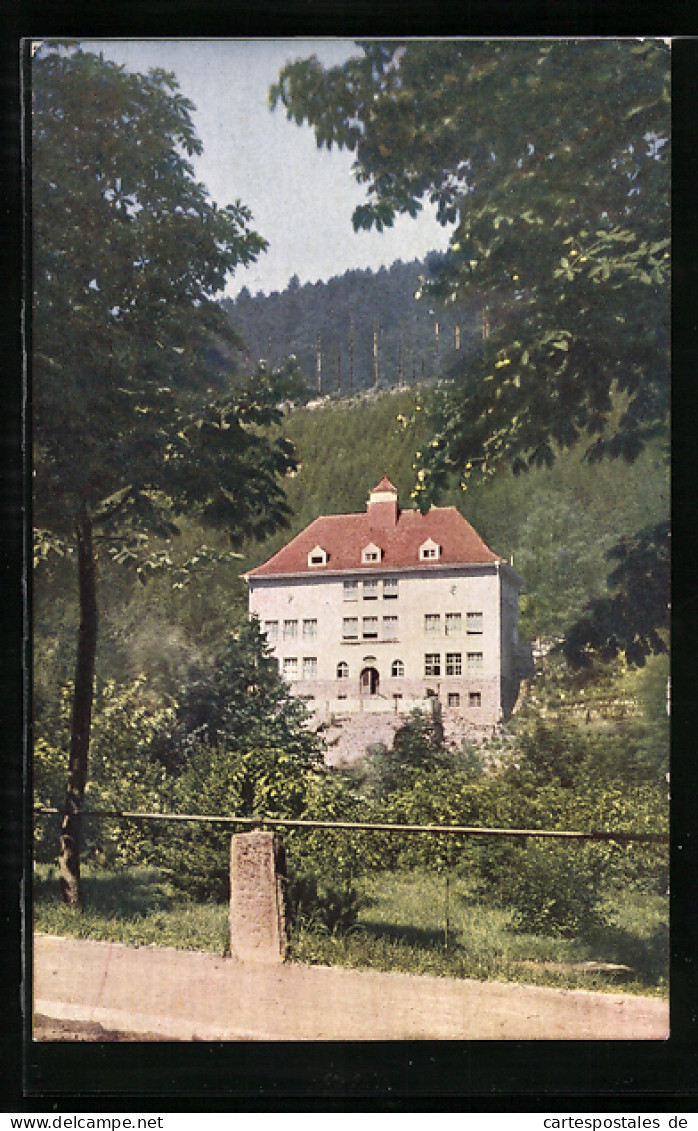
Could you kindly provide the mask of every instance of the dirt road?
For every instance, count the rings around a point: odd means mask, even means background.
[[[34,1011],[44,1018],[102,1028],[118,1034],[144,1034],[140,1039],[185,1040],[495,1040],[576,1039],[662,1040],[668,1036],[668,1004],[659,999],[493,982],[483,982],[324,967],[252,965],[210,954],[37,935],[34,950]],[[56,1040],[91,1039],[72,1035],[43,1037]],[[41,1024],[35,1036],[42,1040]]]

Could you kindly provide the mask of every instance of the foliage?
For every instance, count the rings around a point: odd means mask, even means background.
[[[291,769],[315,768],[320,764],[321,740],[308,726],[309,716],[304,704],[291,694],[279,671],[278,663],[255,618],[245,621],[223,641],[213,667],[191,678],[182,696],[172,746],[172,757],[181,764],[189,762],[187,750],[195,743],[224,744],[242,750],[271,746],[285,751]]]
[[[302,703],[291,695],[278,670],[278,666],[254,619],[227,639],[214,670],[191,684],[183,697],[169,742],[160,753],[171,779],[170,796],[176,813],[220,816],[293,818],[305,815],[313,778],[321,772],[321,741],[308,726],[308,715]],[[232,829],[227,827],[195,823],[173,827],[158,850],[158,858],[176,887],[200,898],[227,899],[228,875],[227,845]]]
[[[319,145],[347,147],[355,153],[356,178],[367,187],[367,201],[353,213],[356,229],[391,225],[396,213],[417,214],[426,195],[435,204],[442,224],[454,224],[449,253],[427,288],[429,295],[457,308],[480,298],[486,335],[479,358],[458,361],[433,413],[435,438],[422,454],[415,487],[423,507],[457,475],[464,486],[504,465],[515,471],[552,466],[560,451],[583,443],[591,463],[609,455],[633,462],[651,439],[665,434],[668,411],[669,111],[669,48],[662,40],[559,41],[378,41],[362,44],[364,56],[325,70],[315,58],[287,64],[270,93],[271,105],[283,104],[290,119],[313,125]],[[656,644],[651,623],[639,650]],[[635,657],[635,630],[630,626],[630,656]]]
[[[373,785],[373,792],[382,798],[409,782],[414,771],[418,769],[425,772],[445,765],[448,760],[448,753],[444,740],[443,727],[437,701],[431,714],[417,708],[411,711],[407,719],[395,732],[391,750],[383,746],[372,749],[367,757],[365,771]]]
[[[434,290],[451,303],[477,292],[494,307],[492,340],[482,367],[452,389],[442,425],[448,463],[461,469],[475,456],[548,462],[552,442],[566,448],[582,434],[600,438],[594,450],[632,457],[665,417],[667,368],[669,49],[662,41],[424,41],[363,43],[364,56],[325,70],[314,58],[286,65],[270,94],[271,105],[283,104],[289,118],[313,125],[319,145],[343,145],[355,152],[356,179],[367,186],[368,202],[354,211],[355,228],[391,225],[396,213],[417,214],[426,195],[437,205],[440,222],[455,225],[448,256]],[[609,391],[614,385],[628,393],[628,409],[607,440],[600,437],[610,422]]]
[[[216,824],[215,817],[251,816],[298,817],[304,813],[304,797],[310,772],[306,759],[289,753],[282,747],[233,740],[214,742],[201,738],[189,747],[187,764],[170,784],[169,797],[173,812],[181,814],[198,814],[215,818],[211,822],[191,821],[168,823],[163,835],[149,834],[152,844],[152,859],[163,871],[175,888],[197,900],[222,902],[228,898],[230,837],[236,826]]]
[[[502,871],[497,896],[504,906],[512,909],[512,922],[517,930],[546,935],[584,936],[606,922],[601,906],[603,863],[593,849],[573,848],[565,844],[549,844],[535,842],[519,853],[515,868]]]
[[[629,785],[659,785],[664,782],[668,767],[669,734],[666,701],[667,658],[661,655],[650,658],[644,670],[630,671],[622,659],[571,671],[560,657],[550,654],[543,663],[538,676],[528,687],[512,726],[515,736],[516,756],[507,772],[532,773],[535,784],[543,784],[552,774],[567,788],[585,789],[589,784],[623,782]]]
[[[460,747],[445,740],[439,703],[435,700],[431,710],[413,709],[394,735],[391,748],[380,743],[370,748],[363,759],[345,771],[350,786],[371,802],[379,805],[397,793],[409,791],[416,779],[421,787],[431,792],[430,782],[432,778],[436,789],[440,788],[444,773],[466,773],[475,779],[483,770],[485,753],[466,742]]]
[[[435,758],[431,736],[409,724],[409,762],[402,765],[394,752],[375,751],[349,779],[366,797],[368,820],[412,825],[480,826],[482,828],[668,833],[666,733],[660,722],[641,712],[623,668],[604,672],[565,674],[564,664],[551,658],[548,678],[538,677],[520,714],[515,717],[509,735],[485,745],[475,761],[468,750],[439,747]],[[581,866],[586,859],[584,845],[564,844],[559,851],[574,859],[580,853],[580,874],[585,873],[589,903],[585,911],[578,906],[585,887],[575,896],[570,886],[570,907],[556,894],[558,883],[563,890],[566,875],[554,852],[531,856],[531,885],[542,892],[547,861],[551,867],[548,879],[550,930],[567,929],[579,911],[591,926],[593,906],[601,899],[603,885],[619,883],[630,890],[665,891],[667,882],[667,850],[657,845],[597,843],[589,857],[598,873],[598,884]],[[374,834],[380,839],[379,866],[455,871],[476,880],[483,898],[512,900],[522,864],[522,844],[515,839]],[[369,874],[375,866],[369,855],[361,862]],[[651,660],[648,675],[659,659]]]
[[[190,158],[202,150],[191,120],[192,105],[180,93],[175,78],[161,69],[135,76],[95,55],[47,43],[34,55],[32,68],[33,342],[34,509],[40,558],[69,543],[76,549],[80,611],[66,801],[59,856],[64,897],[79,905],[81,810],[86,785],[98,633],[97,549],[119,563],[133,563],[141,580],[172,563],[166,551],[149,545],[149,536],[173,537],[179,516],[195,510],[203,525],[226,529],[232,542],[270,533],[288,516],[281,479],[296,466],[291,448],[281,437],[271,440],[268,429],[280,420],[279,396],[292,376],[258,369],[243,386],[226,388],[236,340],[215,297],[236,265],[252,263],[267,244],[250,226],[250,212],[240,203],[219,209],[194,177]]]
[[[222,300],[231,324],[245,342],[246,363],[265,358],[274,365],[293,354],[304,374],[306,399],[313,393],[329,397],[351,397],[360,391],[410,385],[437,377],[454,358],[472,353],[481,337],[477,312],[445,310],[440,305],[431,310],[417,298],[422,275],[438,265],[440,257],[434,253],[423,261],[397,262],[374,273],[371,269],[347,271],[343,275],[303,286],[295,276],[284,291],[252,296],[246,287],[232,300]],[[318,376],[318,350],[321,370]]]
[[[311,928],[316,931],[320,930],[336,935],[346,934],[356,924],[360,910],[368,902],[359,896],[355,887],[336,888],[319,879],[314,873],[295,874],[289,881],[286,891],[287,903],[290,913],[292,927],[296,930]]]
[[[619,542],[608,552],[607,557],[618,562],[608,579],[613,595],[589,601],[568,633],[563,647],[568,661],[578,665],[589,664],[591,656],[614,658],[622,652],[629,663],[643,667],[648,656],[662,653],[667,650],[664,636],[669,626],[670,566],[670,530],[667,521]]]
[[[44,738],[38,738],[34,741],[32,763],[33,803],[36,808],[59,808],[63,800],[65,789],[65,751]],[[58,836],[58,820],[48,817],[36,816],[34,820],[33,837],[33,852],[35,861],[48,862],[55,859]]]
[[[155,524],[169,530],[171,516],[165,500],[182,512],[196,500],[210,518],[236,527],[241,518],[256,527],[262,507],[256,484],[247,485],[253,496],[237,495],[235,469],[287,470],[288,452],[270,452],[254,435],[270,411],[269,380],[259,376],[253,389],[236,404],[221,395],[232,343],[224,314],[212,299],[234,267],[253,261],[266,244],[249,226],[250,214],[240,203],[221,210],[209,201],[204,187],[194,180],[190,157],[202,151],[191,122],[192,105],[179,93],[175,77],[159,70],[135,76],[99,57],[80,51],[65,53],[48,47],[37,54],[32,65],[33,121],[34,420],[37,527],[71,536],[74,518],[84,506],[103,522],[130,509],[138,528]],[[280,502],[272,491],[268,504]],[[225,469],[225,492],[219,476]]]
[[[167,808],[168,782],[159,753],[173,726],[175,717],[174,705],[157,702],[151,693],[145,676],[141,675],[128,684],[120,686],[111,680],[98,684],[94,707],[89,780],[85,793],[86,809],[151,811]],[[66,754],[70,731],[71,688],[63,686],[53,719],[44,723],[45,734],[35,740],[33,758],[34,800],[36,805],[60,808],[64,799]],[[153,850],[153,839],[159,835],[134,822],[100,820],[88,823],[85,838],[85,851],[88,858],[110,864],[148,862]],[[50,839],[54,823],[38,819],[35,828],[35,856],[39,861],[55,860],[55,843]]]

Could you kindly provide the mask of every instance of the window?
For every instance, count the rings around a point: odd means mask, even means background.
[[[283,673],[285,678],[289,680],[294,680],[298,678],[298,660],[294,657],[288,657],[283,660]]]
[[[349,665],[344,661],[342,661],[337,664],[336,675],[337,679],[347,679],[349,676]]]
[[[362,549],[362,563],[369,563],[380,562],[382,555],[382,550],[376,545],[372,543]]]
[[[279,630],[279,623],[277,619],[272,621],[265,621],[263,628],[265,634],[268,641],[273,641],[278,640]]]
[[[284,620],[283,629],[283,639],[294,639],[297,637],[298,629],[298,622],[295,620]]]
[[[468,634],[481,634],[483,631],[483,612],[468,612],[466,620]]]
[[[460,676],[462,673],[462,658],[461,653],[446,653],[446,676]]]
[[[317,657],[303,657],[303,680],[317,679]]]
[[[399,678],[404,677],[404,663],[400,659],[393,661],[391,668],[391,678]]]
[[[373,579],[371,580],[365,580],[363,583],[363,596],[364,600],[376,600],[378,596],[378,581]]]
[[[431,634],[439,634],[440,632],[441,621],[440,614],[425,614],[424,619],[424,632]]]
[[[480,708],[482,704],[482,697],[480,692],[469,692],[469,706],[473,708]]]
[[[363,617],[362,634],[364,639],[377,639],[378,635],[378,617],[372,617]]]
[[[469,672],[481,671],[483,668],[483,652],[467,652],[467,666]]]
[[[358,599],[358,581],[355,580],[343,581],[343,595],[345,601],[354,601]]]
[[[383,616],[383,639],[388,640],[396,640],[398,636],[398,616]]]
[[[462,619],[460,611],[455,613],[447,613],[445,617],[445,632],[446,636],[453,636],[461,633],[462,627]]]
[[[430,538],[419,547],[419,560],[435,560],[439,558],[440,554],[440,547]]]
[[[303,622],[302,634],[304,639],[315,639],[317,636],[317,619],[304,619]]]
[[[441,658],[440,654],[428,653],[425,656],[425,677],[440,676],[441,672]]]
[[[354,617],[343,618],[343,639],[358,639],[358,618]]]
[[[448,695],[447,705],[452,708],[460,706],[460,693],[455,693],[449,692]]]
[[[309,567],[315,567],[327,564],[328,556],[326,551],[321,546],[317,546],[308,553],[308,563]]]
[[[386,599],[398,598],[398,579],[385,579],[383,582],[383,598]]]

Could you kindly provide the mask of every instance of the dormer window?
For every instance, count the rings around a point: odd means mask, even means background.
[[[362,549],[362,564],[374,564],[381,561],[382,551],[377,545],[370,543]]]
[[[419,547],[419,561],[431,561],[438,560],[440,556],[440,546],[430,538]]]
[[[317,546],[308,553],[308,566],[312,568],[327,565],[328,556],[327,552],[320,546]]]

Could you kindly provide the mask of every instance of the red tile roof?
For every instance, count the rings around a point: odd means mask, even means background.
[[[436,569],[451,564],[485,564],[505,560],[492,552],[467,521],[455,507],[431,508],[425,515],[416,509],[400,511],[396,523],[380,521],[375,505],[366,513],[333,515],[319,517],[268,560],[245,575],[252,578],[267,576],[365,570],[369,571],[414,568]],[[440,546],[440,554],[437,560],[420,561],[419,548],[430,538]],[[382,549],[381,562],[362,565],[362,550],[370,543],[374,543]],[[325,566],[309,566],[307,555],[318,546],[322,547],[329,555]]]

